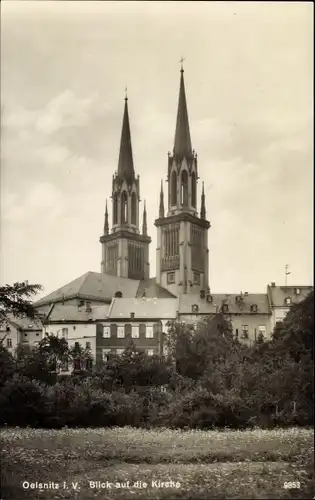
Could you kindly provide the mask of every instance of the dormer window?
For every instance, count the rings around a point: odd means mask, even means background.
[[[257,311],[257,305],[256,304],[252,304],[251,307],[251,312],[252,312],[256,313]]]
[[[192,305],[192,312],[197,313],[199,310],[199,308],[197,304],[193,304],[195,305]]]
[[[228,304],[223,304],[222,307],[222,311],[224,312],[228,312],[229,309]]]
[[[291,298],[290,297],[286,297],[285,300],[285,304],[287,305],[291,305]]]
[[[213,299],[212,295],[211,294],[207,294],[206,299],[208,303],[212,303]]]
[[[300,295],[301,291],[300,288],[295,288],[295,293],[296,295]]]
[[[132,312],[130,314],[131,319],[134,319],[135,318],[135,314],[136,313]]]

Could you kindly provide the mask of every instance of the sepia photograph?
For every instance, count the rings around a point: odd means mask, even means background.
[[[0,380],[1,500],[94,500],[315,499],[314,460],[314,396],[313,115],[314,35],[312,2],[214,1],[186,1],[2,0],[1,5]]]

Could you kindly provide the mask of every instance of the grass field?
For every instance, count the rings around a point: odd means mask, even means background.
[[[121,500],[135,498],[154,500],[178,499],[185,500],[239,498],[261,499],[274,498],[311,498],[315,496],[313,474],[314,432],[306,429],[233,431],[192,431],[184,432],[167,430],[149,431],[129,428],[40,430],[15,428],[1,430],[2,450],[1,468],[2,482],[2,499],[64,499],[89,500],[95,498]],[[37,484],[34,489],[25,485],[36,483],[46,483],[44,490]]]

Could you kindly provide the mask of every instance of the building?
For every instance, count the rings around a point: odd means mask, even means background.
[[[201,317],[221,311],[231,320],[234,334],[242,341],[251,344],[261,335],[266,339],[270,337],[276,322],[283,319],[291,304],[305,297],[312,287],[276,287],[274,283],[267,286],[267,293],[217,294],[210,292],[208,234],[210,224],[206,216],[206,202],[203,184],[199,210],[197,198],[197,186],[199,179],[198,153],[192,148],[183,67],[180,72],[180,82],[174,143],[172,153],[168,153],[166,171],[168,183],[165,200],[163,182],[161,183],[159,207],[155,225],[157,233],[156,264],[156,278],[150,278],[149,257],[149,247],[151,239],[148,233],[146,208],[144,203],[142,214],[142,228],[140,228],[140,177],[136,175],[133,159],[130,122],[127,97],[125,97],[117,172],[112,177],[112,219],[110,224],[106,202],[103,232],[100,238],[102,253],[100,273],[88,272],[36,302],[35,306],[45,317],[45,328],[52,333],[64,336],[71,346],[77,343],[90,349],[94,359],[100,363],[110,351],[121,352],[130,340],[151,354],[163,352],[162,337],[168,320],[177,319],[192,324],[196,323]]]
[[[268,299],[272,313],[271,318],[271,329],[273,330],[277,322],[281,322],[284,318],[289,310],[292,304],[296,304],[300,302],[307,297],[307,296],[314,288],[310,286],[276,286],[276,282],[272,282],[271,285],[267,285],[267,291]]]
[[[30,319],[26,317],[20,318],[15,317],[11,314],[9,314],[4,322],[0,326],[0,339],[2,340],[2,344],[6,347],[11,354],[14,354],[18,345],[33,347],[42,339],[42,324],[40,320],[36,319]]]

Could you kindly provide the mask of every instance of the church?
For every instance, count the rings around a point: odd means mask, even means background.
[[[183,67],[181,67],[177,115],[173,149],[167,159],[167,191],[161,182],[159,205],[155,225],[157,233],[156,264],[155,278],[150,278],[150,232],[154,228],[147,228],[146,206],[140,214],[140,177],[136,173],[133,156],[127,96],[125,97],[118,163],[118,167],[112,178],[112,217],[110,221],[106,202],[103,232],[100,237],[101,251],[101,273],[88,272],[36,302],[35,306],[44,317],[44,331],[62,336],[72,345],[78,343],[91,350],[96,363],[105,359],[109,352],[121,353],[130,339],[150,354],[163,354],[163,334],[166,330],[168,321],[176,319],[195,326],[202,316],[223,312],[230,318],[235,336],[248,343],[254,342],[259,335],[266,339],[270,337],[275,324],[283,318],[292,303],[302,300],[309,292],[312,287],[276,287],[275,283],[268,285],[266,293],[215,294],[211,291],[209,280],[209,263],[208,234],[210,227],[206,211],[206,200],[203,182],[201,199],[197,201],[198,157],[192,146],[186,96]]]

